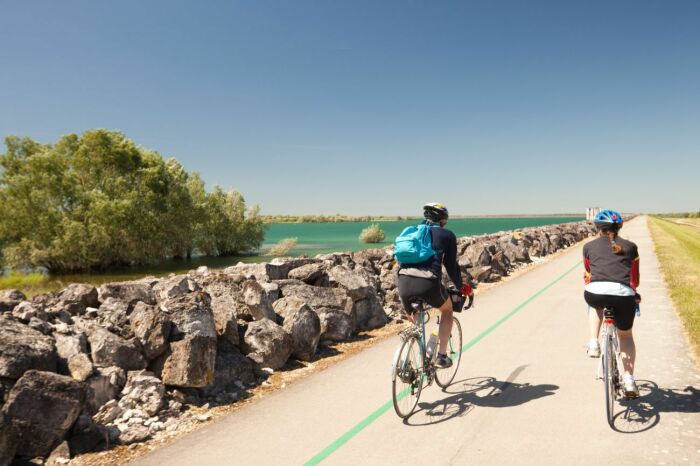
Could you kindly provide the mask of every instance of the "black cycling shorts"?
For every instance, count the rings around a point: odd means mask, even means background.
[[[634,296],[627,296],[605,295],[596,294],[585,291],[584,298],[588,305],[597,309],[602,309],[605,307],[613,308],[615,316],[615,324],[618,329],[623,330],[628,330],[632,328],[636,312],[637,304]]]
[[[440,308],[449,297],[448,292],[439,279],[435,278],[431,279],[398,274],[398,285],[399,295],[406,312],[411,313],[415,311],[410,304],[416,299],[422,300],[430,306],[436,308]]]

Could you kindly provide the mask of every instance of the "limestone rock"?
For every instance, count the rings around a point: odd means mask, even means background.
[[[162,370],[161,377],[165,384],[182,387],[204,387],[212,382],[214,378],[214,373],[216,358],[216,339],[198,334],[186,335],[183,340],[171,342],[169,350],[166,354]]]
[[[210,297],[211,301],[211,308],[213,313],[217,334],[235,345],[239,343],[239,335],[237,323],[237,319],[242,317],[248,310],[243,301],[242,293],[239,284],[239,278],[225,273],[216,272],[212,272],[196,277],[199,284]]]
[[[129,428],[121,432],[119,436],[119,441],[121,444],[128,445],[134,443],[138,443],[143,442],[147,440],[151,437],[151,433],[149,429],[143,425],[137,424],[129,426]]]
[[[307,285],[292,285],[283,287],[282,292],[283,296],[294,296],[301,299],[315,310],[320,307],[334,308],[339,309],[345,309],[348,305],[349,299],[347,294],[344,290],[335,288],[326,288]]]
[[[114,334],[103,328],[96,326],[92,326],[88,333],[88,339],[91,349],[92,362],[99,367],[105,367],[116,366],[128,371],[142,369],[146,367],[146,361],[140,352],[138,347],[134,343]]]
[[[155,359],[166,351],[168,347],[168,341],[172,324],[168,314],[161,312],[159,308],[140,302],[135,305],[133,312],[129,317],[131,330],[141,345],[142,350],[145,357],[149,361]]]
[[[291,270],[288,274],[288,278],[300,280],[308,284],[312,285],[322,276],[324,272],[324,266],[320,263],[310,263]]]
[[[381,302],[376,293],[371,293],[367,298],[357,301],[353,305],[353,313],[355,317],[355,330],[366,330],[380,327],[386,325],[388,319]]]
[[[12,379],[19,379],[28,369],[35,369],[49,371],[56,371],[56,351],[54,339],[15,320],[5,315],[0,315],[0,377]]]
[[[268,282],[272,280],[280,280],[288,278],[289,271],[306,264],[314,262],[314,259],[302,258],[276,258],[268,263],[258,264],[251,264],[239,263],[235,266],[227,268],[225,272],[231,274],[241,273],[248,279],[254,278],[258,281]]]
[[[122,392],[122,397],[119,401],[119,405],[123,410],[132,409],[139,409],[151,416],[155,416],[162,407],[165,390],[163,383],[153,373],[145,371],[133,371],[128,374],[127,382]]]
[[[23,301],[26,300],[26,296],[20,291],[15,289],[9,290],[0,290],[0,314],[7,312],[11,312],[14,308],[18,304]]]
[[[200,289],[199,285],[192,279],[186,275],[177,275],[168,278],[157,283],[153,288],[156,298],[160,301],[179,297],[195,291],[199,291]]]
[[[387,257],[387,255],[392,256],[386,248],[376,248],[372,249],[367,249],[355,252],[352,254],[352,258],[357,264],[370,263],[378,263]]]
[[[116,427],[99,425],[92,421],[91,417],[83,412],[79,417],[69,434],[69,445],[70,451],[74,456],[85,453],[92,452],[99,450],[101,446],[105,446],[117,442],[118,430],[115,434]]]
[[[319,342],[321,331],[321,326],[319,317],[311,308],[304,304],[294,312],[287,312],[284,319],[283,328],[292,338],[293,343],[292,352],[292,356],[300,360],[308,361],[312,359],[316,351]]]
[[[61,466],[65,465],[69,463],[71,458],[69,445],[67,441],[63,441],[55,448],[53,450],[45,462],[44,466]]]
[[[8,417],[17,435],[17,455],[32,457],[48,455],[54,446],[62,440],[75,421],[82,410],[85,398],[85,391],[83,384],[67,377],[52,373],[31,370],[26,372],[13,388],[3,410]]]
[[[304,300],[295,296],[287,296],[278,300],[273,303],[273,308],[275,312],[279,317],[278,321],[282,322],[288,317],[290,317],[297,313],[298,311],[307,305]]]
[[[486,266],[479,266],[472,270],[472,274],[475,280],[481,282],[487,281],[491,275],[492,269],[490,265]]]
[[[139,281],[115,282],[101,285],[98,292],[100,301],[104,302],[107,298],[111,297],[126,302],[131,305],[141,301],[147,304],[156,304],[155,294],[150,282],[147,280],[137,280]]]
[[[117,398],[120,394],[126,382],[126,372],[117,366],[103,368],[96,368],[94,374],[86,380],[86,410],[91,414],[97,412],[99,408],[109,401]]]
[[[59,299],[67,301],[76,301],[81,303],[85,307],[99,307],[98,292],[94,286],[87,284],[71,284],[60,292],[58,295]]]
[[[251,359],[263,367],[269,367],[273,369],[279,369],[284,365],[290,356],[293,350],[293,341],[291,336],[280,326],[268,319],[263,319],[248,324],[241,346],[242,351]]]
[[[212,311],[210,306],[211,302],[209,296],[205,293],[199,292],[195,292],[183,296],[167,300],[161,304],[161,310],[168,314],[172,323],[172,327],[170,337],[171,340],[179,340],[185,335],[196,335],[216,340],[217,334]]]
[[[321,326],[321,333],[320,340],[343,341],[347,340],[351,337],[355,327],[355,321],[353,313],[343,309],[323,307],[317,307],[313,309],[319,317]]]
[[[29,301],[20,301],[11,312],[12,316],[24,323],[28,323],[33,318],[38,318],[44,321],[48,320],[48,315],[44,310],[43,306],[37,305]]]
[[[173,325],[170,336],[171,341],[169,350],[164,354],[161,375],[163,382],[169,385],[184,387],[203,387],[212,382],[216,356],[217,334],[209,297],[205,292],[194,292],[177,298],[170,299],[161,304],[161,308],[170,315]]]
[[[9,466],[14,458],[17,446],[17,442],[14,430],[8,418],[7,418],[0,409],[0,466]]]
[[[247,305],[254,319],[259,320],[266,318],[275,321],[275,314],[272,306],[273,300],[261,284],[252,280],[248,280],[243,287],[243,295],[245,304]]]
[[[397,281],[396,270],[392,269],[382,268],[380,272],[379,281],[380,279],[380,287],[385,290],[391,290],[397,287]]]
[[[57,363],[59,372],[65,375],[70,374],[68,367],[68,362],[70,358],[80,353],[87,353],[87,339],[83,331],[76,334],[67,334],[55,333],[55,344],[57,352]]]
[[[96,323],[113,333],[127,339],[134,337],[128,324],[129,320],[129,316],[132,306],[126,301],[112,297],[107,297],[99,307],[97,315]]]
[[[88,379],[94,371],[93,365],[87,354],[83,353],[78,353],[70,358],[68,362],[68,368],[71,375],[74,379],[82,382]]]
[[[0,408],[6,401],[9,393],[16,382],[16,380],[7,378],[0,378]]]
[[[338,286],[346,290],[349,297],[354,301],[356,301],[367,298],[374,291],[368,282],[361,274],[357,273],[346,266],[339,265],[330,269],[328,273],[329,279],[332,286]]]
[[[255,376],[253,370],[253,363],[239,351],[239,349],[226,340],[219,340],[216,357],[214,380],[208,385],[201,390],[206,397],[230,390],[239,390],[239,384],[247,385],[255,381]]]
[[[234,266],[229,267],[224,270],[224,273],[233,276],[242,275],[247,280],[253,279],[259,281],[269,281],[270,277],[267,275],[266,264],[257,263],[249,264],[240,262]]]
[[[97,411],[93,417],[94,421],[105,425],[111,423],[119,417],[124,411],[119,405],[118,401],[116,399],[112,399],[107,402],[100,407]]]

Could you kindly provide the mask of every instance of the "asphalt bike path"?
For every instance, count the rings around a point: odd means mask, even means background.
[[[139,465],[290,464],[510,464],[689,464],[700,465],[700,371],[688,353],[682,329],[662,281],[645,218],[641,217],[626,224],[621,234],[638,244],[641,260],[642,315],[634,324],[638,353],[636,375],[640,383],[640,399],[617,406],[616,431],[609,427],[605,418],[603,384],[594,378],[598,360],[586,357],[587,317],[582,284],[581,244],[519,277],[477,295],[476,308],[459,314],[466,348],[453,384],[443,391],[434,384],[424,389],[416,412],[404,421],[395,416],[391,402],[390,364],[400,338],[388,339],[321,372],[313,374],[136,461]],[[433,330],[434,319],[426,327]]]

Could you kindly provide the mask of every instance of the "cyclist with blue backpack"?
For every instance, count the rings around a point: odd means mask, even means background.
[[[416,227],[407,227],[395,240],[394,256],[399,264],[397,281],[400,299],[411,321],[415,319],[414,310],[411,303],[418,298],[431,306],[440,310],[441,314],[439,329],[439,347],[435,365],[441,368],[446,368],[452,366],[452,361],[446,354],[448,341],[452,329],[454,305],[461,309],[464,301],[454,304],[446,288],[442,283],[442,270],[443,264],[455,287],[465,297],[473,295],[471,285],[463,283],[457,260],[457,250],[456,237],[453,232],[444,227],[449,217],[448,209],[441,203],[429,203],[424,206],[424,222]]]

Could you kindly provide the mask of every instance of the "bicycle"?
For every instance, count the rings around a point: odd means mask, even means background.
[[[438,368],[434,364],[437,353],[438,344],[432,354],[427,354],[425,331],[425,325],[429,322],[430,318],[423,301],[419,300],[411,304],[417,313],[417,319],[410,327],[400,332],[401,342],[394,356],[392,366],[392,398],[395,411],[399,417],[406,418],[414,411],[424,386],[430,386],[434,380],[442,388],[449,386],[456,374],[461,358],[462,336],[461,325],[458,319],[454,318],[451,332],[447,347],[447,355],[453,362],[452,366],[444,369]],[[474,296],[470,296],[470,306]],[[441,322],[437,316],[437,323]]]
[[[603,308],[603,320],[600,337],[602,353],[598,367],[597,378],[604,380],[605,386],[605,404],[607,420],[610,427],[614,429],[614,409],[616,400],[631,400],[635,398],[625,396],[623,388],[622,374],[619,369],[622,365],[619,347],[619,342],[615,320],[614,309],[610,307]],[[639,307],[636,308],[637,315],[639,315]]]

